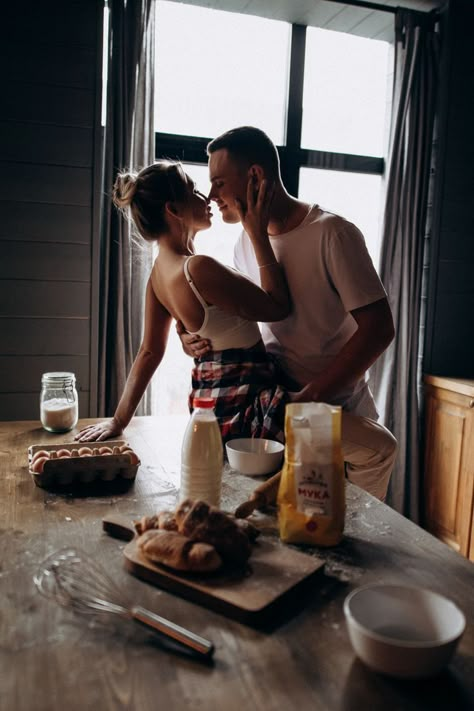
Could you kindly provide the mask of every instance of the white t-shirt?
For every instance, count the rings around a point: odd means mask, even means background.
[[[268,350],[277,357],[283,369],[301,385],[306,384],[330,363],[357,329],[357,325],[350,312],[387,296],[375,270],[360,230],[348,221],[315,205],[298,227],[287,233],[271,237],[271,243],[277,259],[284,267],[292,299],[292,313],[285,319],[278,322],[261,324],[262,336]],[[347,387],[333,399],[333,404],[340,404],[349,409],[370,417],[377,417],[373,402],[367,403],[367,389],[364,377]],[[259,272],[253,248],[248,236],[243,230],[234,249],[235,267],[260,284]]]

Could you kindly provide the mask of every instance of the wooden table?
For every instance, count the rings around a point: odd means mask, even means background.
[[[36,422],[0,423],[0,709],[7,711],[66,711],[135,709],[139,711],[176,711],[213,708],[224,711],[284,711],[293,709],[344,710],[373,709],[469,709],[474,705],[474,565],[433,537],[353,485],[347,487],[346,537],[337,548],[316,551],[326,560],[325,574],[302,609],[291,611],[287,620],[269,633],[248,627],[142,582],[126,573],[122,566],[122,543],[102,533],[102,516],[116,512],[133,519],[174,504],[179,476],[179,449],[185,420],[171,418],[136,418],[125,434],[143,461],[133,488],[125,494],[86,498],[52,494],[35,486],[27,469],[27,445],[73,440],[71,435],[48,435]],[[451,597],[465,612],[468,626],[457,653],[448,669],[432,681],[400,682],[370,672],[355,657],[349,643],[342,612],[343,599],[354,587],[374,581],[403,582],[427,587]],[[79,545],[94,556],[129,595],[139,603],[213,641],[217,647],[213,664],[205,664],[165,649],[134,625],[96,627],[37,594],[32,579],[39,562],[54,550],[68,544]],[[257,480],[225,473],[223,507],[231,511],[254,489]],[[276,535],[274,518],[261,516],[267,531]]]

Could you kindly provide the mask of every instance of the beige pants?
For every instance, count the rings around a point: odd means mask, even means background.
[[[349,480],[382,501],[385,499],[389,482],[397,451],[397,441],[387,428],[369,418],[342,411],[342,452],[346,467],[346,473]]]

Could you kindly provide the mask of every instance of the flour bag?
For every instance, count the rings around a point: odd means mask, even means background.
[[[337,545],[342,538],[344,528],[345,500],[344,466],[341,448],[341,408],[323,403],[293,403],[286,406],[285,419],[285,459],[278,494],[278,509],[280,537],[283,542],[327,546]]]

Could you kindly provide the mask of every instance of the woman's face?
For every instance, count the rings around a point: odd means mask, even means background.
[[[190,215],[191,225],[196,231],[207,229],[211,226],[211,221],[212,213],[210,207],[210,200],[196,188],[194,181],[188,176],[186,176],[187,182],[188,198],[187,211]]]

